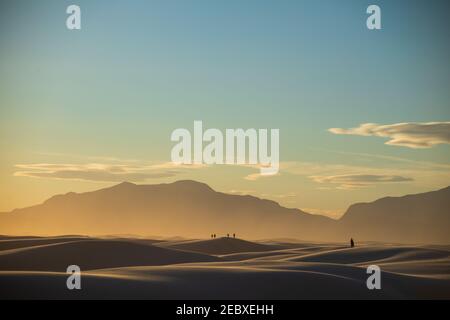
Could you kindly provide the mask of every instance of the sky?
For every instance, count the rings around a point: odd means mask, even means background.
[[[434,190],[448,186],[450,179],[450,62],[449,1],[372,0],[239,1],[173,0],[169,1],[107,0],[42,0],[36,1],[0,0],[0,212],[37,204],[56,194],[96,190],[125,180],[141,184],[161,183],[189,179],[205,182],[218,191],[253,195],[274,200],[285,206],[337,218],[353,203]],[[276,128],[280,130],[280,172],[275,176],[261,177],[257,168],[233,165],[177,167],[170,163],[171,132],[179,127],[193,130],[194,120],[202,120],[205,128]],[[371,4],[379,5],[382,13],[382,30],[368,30],[366,9]],[[66,9],[71,3],[81,7],[81,30],[68,30]]]

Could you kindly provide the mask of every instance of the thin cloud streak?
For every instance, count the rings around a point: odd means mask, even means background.
[[[356,189],[369,186],[374,184],[381,183],[391,183],[406,182],[413,181],[414,179],[407,177],[400,176],[396,175],[384,175],[362,174],[349,174],[347,175],[321,176],[311,176],[310,178],[316,182],[321,183],[338,184],[340,189],[345,189],[347,190]]]
[[[374,136],[386,138],[390,139],[384,144],[396,146],[400,146],[417,149],[430,148],[439,144],[450,144],[450,122],[429,122],[427,123],[399,123],[387,125],[381,125],[373,123],[365,123],[360,125],[359,127],[347,129],[339,128],[331,128],[327,130],[333,134],[344,135]]]
[[[307,162],[297,162],[294,161],[281,163],[282,174],[295,175],[305,177],[313,182],[318,184],[317,189],[324,190],[340,189],[343,190],[354,190],[376,185],[390,183],[412,183],[418,185],[429,185],[431,189],[446,186],[450,177],[450,170],[445,170],[444,167],[429,168],[424,170],[422,164],[417,164],[411,163],[407,166],[378,167],[374,166],[365,166],[338,164],[317,163]]]
[[[156,179],[169,178],[184,173],[186,168],[193,169],[198,168],[198,166],[178,166],[171,163],[166,163],[147,165],[113,164],[92,163],[86,164],[60,164],[39,163],[35,164],[18,164],[14,166],[20,170],[14,173],[14,176],[40,178],[70,180],[78,180],[96,182],[120,182],[124,181],[139,182],[145,182],[149,180]]]

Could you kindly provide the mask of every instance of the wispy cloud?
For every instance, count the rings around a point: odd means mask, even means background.
[[[249,164],[240,164],[236,166],[255,169],[260,171],[256,173],[252,173],[245,176],[244,177],[245,180],[253,181],[257,180],[261,178],[278,176],[280,173],[279,171],[275,172],[263,172],[262,173],[261,168],[267,168],[267,166],[259,165],[260,164],[255,165]],[[279,164],[280,166],[281,168],[281,164]]]
[[[18,164],[14,166],[20,170],[13,174],[17,176],[52,179],[79,180],[97,182],[119,182],[123,181],[142,182],[154,179],[168,178],[183,173],[183,169],[187,169],[187,166],[179,166],[169,163],[154,164],[150,165],[110,164],[99,163],[77,164],[61,164],[39,163],[33,164]],[[189,168],[194,168],[194,166],[189,166]]]
[[[380,183],[389,183],[402,182],[413,181],[412,178],[395,175],[386,175],[364,174],[346,174],[348,175],[316,176],[311,176],[310,178],[319,183],[325,183],[338,184],[340,189],[351,189],[365,187],[373,184]]]
[[[405,166],[414,167],[415,169],[426,170],[435,170],[450,171],[450,164],[445,163],[441,163],[426,161],[422,161],[387,155],[379,154],[365,153],[344,151],[340,150],[331,150],[318,148],[314,148],[314,149],[330,153],[352,156],[352,160],[356,157],[363,159],[367,159],[375,163],[379,163],[379,160],[384,160],[383,163],[401,163],[403,169]]]
[[[396,163],[392,166],[358,165],[311,162],[297,162],[293,161],[281,163],[282,172],[288,175],[296,175],[305,177],[317,184],[317,189],[324,190],[340,189],[351,190],[390,183],[410,183],[431,188],[446,186],[450,178],[450,167],[438,164],[435,167],[431,166],[425,169],[425,163],[405,162]]]
[[[267,177],[271,177],[279,175],[279,173],[273,174],[266,174],[258,172],[259,173],[253,173],[248,175],[243,178],[246,180],[253,181],[257,180],[261,178]]]
[[[385,143],[389,145],[408,147],[411,148],[430,148],[439,144],[450,144],[450,122],[429,122],[427,123],[399,123],[387,125],[382,125],[371,123],[365,123],[360,125],[359,127],[347,129],[339,128],[330,128],[328,131],[335,134],[348,135],[371,136],[383,137],[390,139]]]

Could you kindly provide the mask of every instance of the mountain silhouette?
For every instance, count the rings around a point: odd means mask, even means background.
[[[115,234],[123,234],[198,237],[205,238],[214,233],[219,236],[235,233],[247,238],[261,238],[270,235],[281,237],[286,235],[319,240],[317,230],[326,230],[332,231],[336,221],[325,217],[308,214],[297,209],[284,208],[274,201],[260,199],[252,196],[233,195],[217,192],[204,183],[185,180],[168,184],[146,185],[137,185],[127,182],[121,183],[112,187],[84,193],[69,193],[52,197],[40,205],[22,209],[18,209],[0,216],[0,234],[41,235],[80,234],[94,235]]]
[[[360,239],[382,240],[394,242],[421,243],[450,243],[450,186],[441,190],[399,197],[388,197],[382,198],[370,203],[358,203],[351,206],[349,208],[340,220],[341,226],[347,234]]]
[[[209,238],[212,233],[219,237],[235,233],[241,238],[247,239],[276,238],[292,238],[315,241],[348,241],[352,236],[357,241],[366,240],[400,242],[449,243],[450,188],[427,193],[396,198],[384,198],[371,203],[357,204],[351,206],[341,220],[335,220],[322,216],[309,214],[298,209],[290,209],[281,206],[276,202],[247,195],[232,195],[215,191],[206,184],[187,180],[167,184],[141,185],[126,182],[110,187],[91,192],[77,193],[72,192],[52,197],[40,205],[14,210],[9,213],[0,214],[0,234],[13,235],[51,235],[74,234],[96,235],[129,234],[144,236],[154,235],[165,236],[178,236],[194,238]]]

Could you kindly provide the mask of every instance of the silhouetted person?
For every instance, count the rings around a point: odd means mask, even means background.
[[[229,234],[227,234],[228,239],[229,238]]]
[[[233,238],[235,238],[235,233],[233,233]]]
[[[213,236],[215,235],[211,234],[211,238],[215,237]]]
[[[355,245],[353,238],[350,239],[350,245],[352,249]]]

